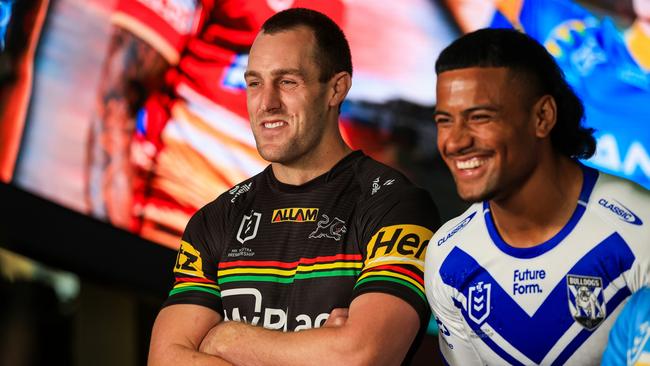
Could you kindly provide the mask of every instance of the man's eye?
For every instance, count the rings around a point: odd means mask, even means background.
[[[483,121],[487,121],[491,119],[491,116],[486,114],[478,114],[470,116],[470,120],[473,121],[481,122]]]
[[[293,86],[297,84],[295,81],[291,80],[284,79],[279,81],[280,85],[285,86]]]
[[[249,88],[253,88],[256,87],[260,85],[260,82],[258,81],[250,81],[247,83],[247,87]]]
[[[436,125],[447,124],[451,122],[451,119],[447,117],[434,117],[434,122]]]

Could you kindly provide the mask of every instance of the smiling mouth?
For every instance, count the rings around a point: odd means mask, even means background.
[[[486,159],[476,157],[470,159],[461,161],[459,160],[456,161],[456,168],[460,170],[465,170],[474,169],[479,167],[483,165],[486,161]]]
[[[282,121],[277,121],[273,122],[267,122],[263,123],[264,128],[271,129],[277,128],[282,126],[286,125],[286,122]]]

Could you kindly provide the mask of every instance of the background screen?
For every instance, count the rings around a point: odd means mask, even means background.
[[[643,14],[647,2],[593,1],[439,1],[413,0],[382,2],[368,0],[311,2],[284,0],[250,1],[136,0],[0,0],[0,78],[0,180],[172,248],[193,211],[225,192],[238,194],[240,181],[262,170],[266,164],[258,155],[247,123],[243,79],[248,49],[262,19],[285,7],[306,5],[328,12],[343,28],[351,44],[354,68],[353,87],[342,109],[340,128],[349,145],[401,170],[432,193],[445,220],[461,212],[466,205],[459,201],[445,167],[437,156],[432,115],[435,105],[435,74],[433,69],[437,53],[460,34],[482,27],[518,27],[542,42],[556,58],[586,106],[586,124],[597,129],[598,154],[586,163],[650,187],[650,129],[646,125],[650,111],[650,33],[650,14]],[[144,75],[150,70],[160,71],[155,79]]]

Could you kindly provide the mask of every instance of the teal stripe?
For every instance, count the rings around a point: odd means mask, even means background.
[[[425,294],[419,289],[412,284],[408,282],[401,279],[384,276],[371,276],[373,277],[368,277],[356,283],[355,288],[367,282],[374,281],[387,281],[397,283],[405,286],[413,290],[424,302],[428,304]]]
[[[227,276],[219,279],[218,281],[220,285],[225,283],[245,281],[262,282],[270,282],[287,284],[292,283],[296,280],[301,280],[315,278],[345,276],[353,277],[354,276],[359,276],[360,270],[354,269],[349,270],[337,270],[323,271],[304,273],[298,273],[294,276],[290,277],[285,277],[274,275],[239,275]]]
[[[218,297],[221,297],[220,291],[209,288],[202,287],[196,286],[189,286],[185,287],[177,288],[171,290],[168,296],[172,296],[176,294],[188,291],[201,291],[209,293],[214,295]]]

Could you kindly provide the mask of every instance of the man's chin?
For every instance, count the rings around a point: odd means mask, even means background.
[[[291,154],[291,152],[277,149],[258,149],[258,152],[263,159],[271,163],[286,165],[292,162],[295,158],[294,154]]]
[[[477,189],[470,190],[459,188],[458,187],[457,192],[460,198],[464,201],[470,203],[475,203],[484,201],[492,199],[494,195],[492,192],[481,190],[475,190]]]

